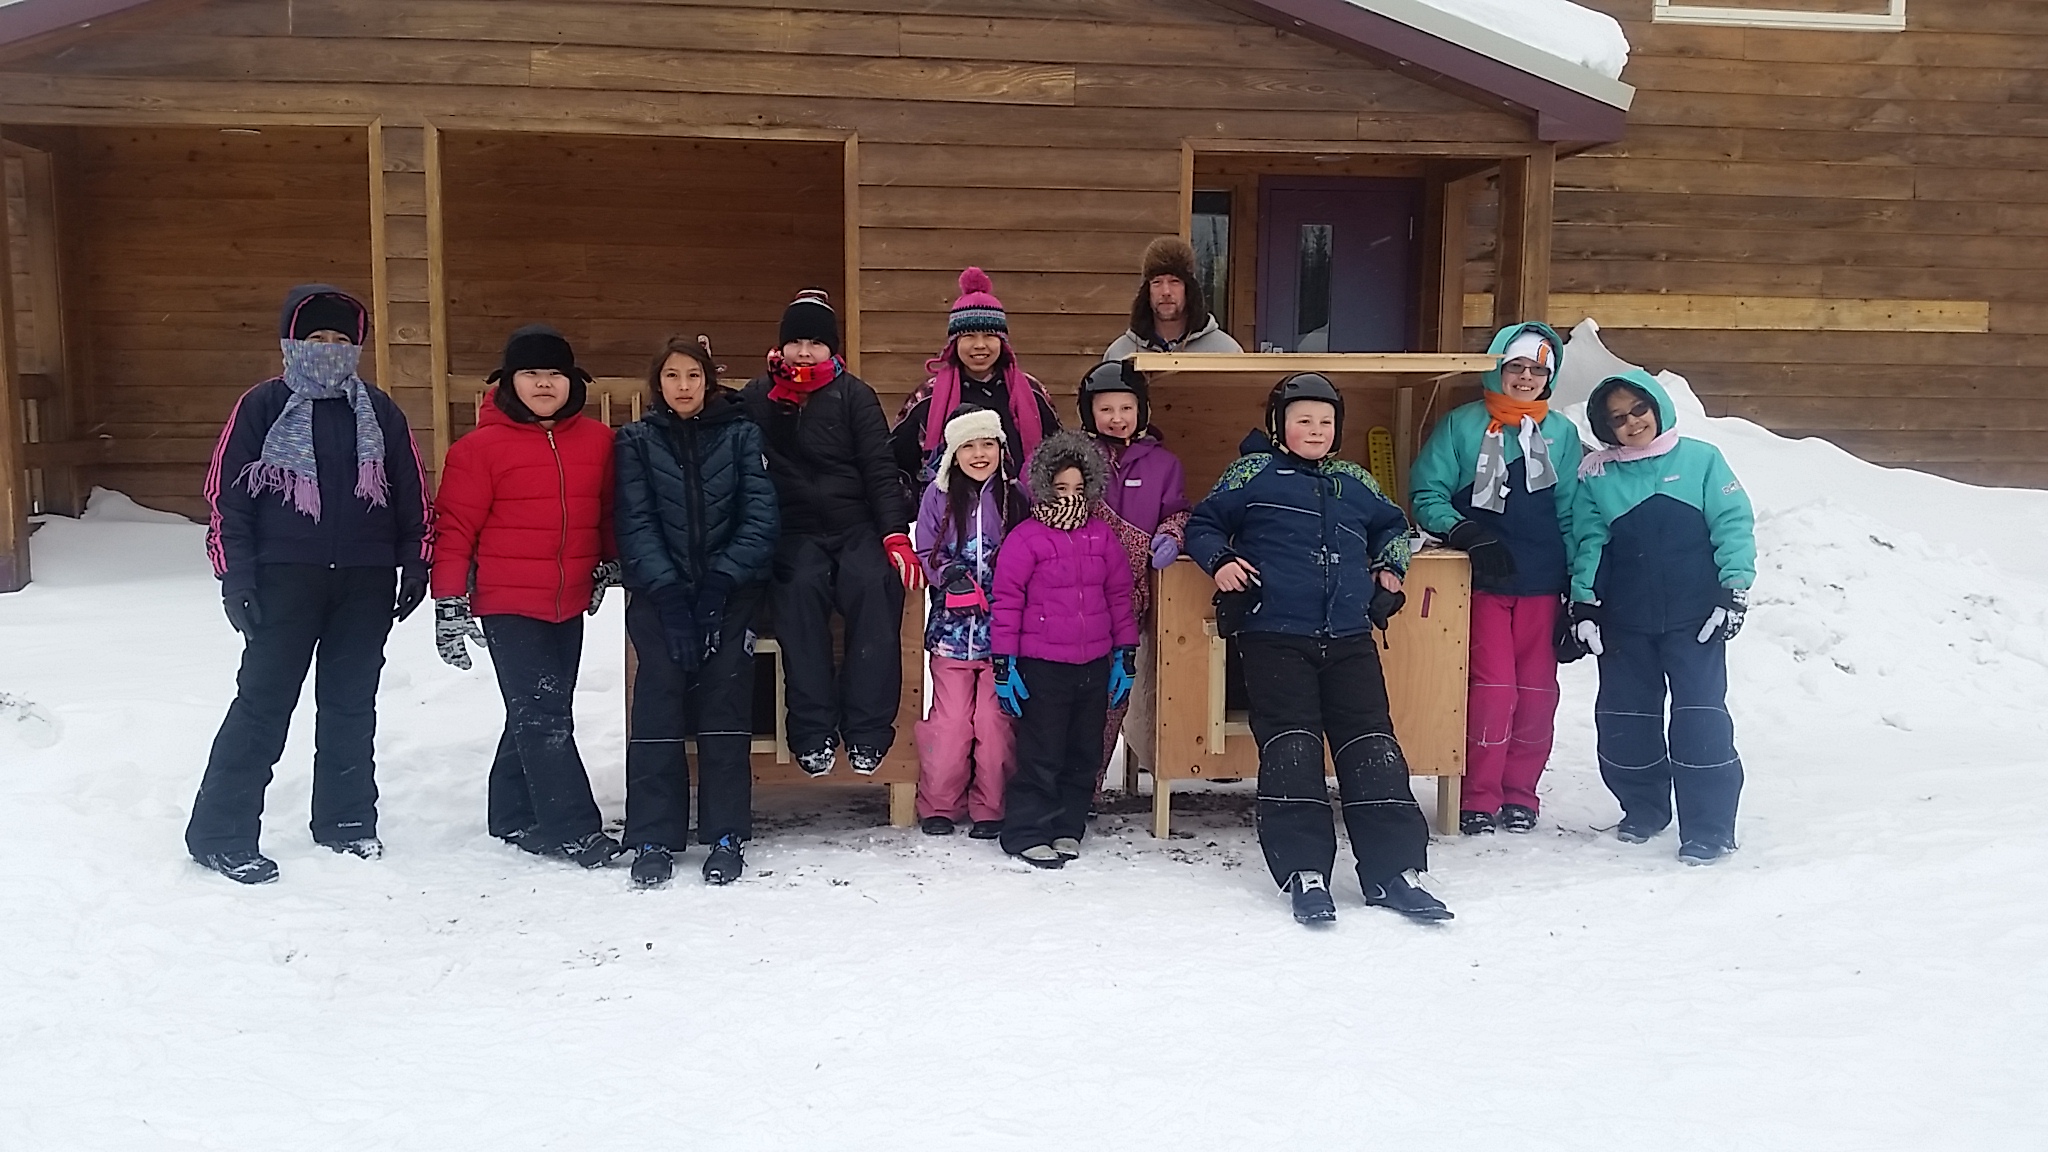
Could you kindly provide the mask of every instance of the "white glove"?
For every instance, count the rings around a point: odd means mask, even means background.
[[[1595,657],[1603,655],[1604,651],[1599,624],[1591,619],[1578,621],[1573,632],[1578,640]]]

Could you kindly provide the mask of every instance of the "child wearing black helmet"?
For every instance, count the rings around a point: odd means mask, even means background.
[[[1343,397],[1325,376],[1306,372],[1282,379],[1268,398],[1265,433],[1254,432],[1188,523],[1186,548],[1223,593],[1251,593],[1257,598],[1237,627],[1251,706],[1251,727],[1261,750],[1256,817],[1261,846],[1275,881],[1289,892],[1298,922],[1333,922],[1337,913],[1327,887],[1337,851],[1325,779],[1325,739],[1335,762],[1343,811],[1366,901],[1426,922],[1452,918],[1442,902],[1409,881],[1406,872],[1426,870],[1427,825],[1410,789],[1408,766],[1395,736],[1372,628],[1384,625],[1402,605],[1401,581],[1410,559],[1405,518],[1362,466],[1334,457],[1341,437]]]
[[[1182,461],[1163,446],[1162,438],[1150,422],[1148,381],[1129,361],[1107,361],[1092,368],[1080,382],[1078,401],[1081,426],[1093,441],[1107,468],[1104,498],[1096,513],[1115,531],[1129,559],[1133,583],[1132,610],[1140,628],[1135,684],[1126,706],[1111,709],[1105,723],[1102,758],[1095,785],[1097,803],[1120,732],[1126,740],[1127,756],[1137,764],[1153,763],[1156,701],[1155,650],[1144,627],[1151,596],[1150,572],[1170,566],[1178,558],[1190,509],[1185,494]]]

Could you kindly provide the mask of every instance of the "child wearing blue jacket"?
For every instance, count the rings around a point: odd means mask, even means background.
[[[1243,658],[1253,734],[1260,747],[1256,818],[1260,843],[1273,878],[1290,895],[1296,920],[1312,925],[1336,919],[1328,883],[1337,852],[1325,773],[1325,741],[1335,762],[1342,808],[1366,901],[1424,921],[1451,918],[1443,904],[1407,879],[1406,872],[1425,870],[1428,834],[1391,721],[1389,702],[1372,630],[1384,626],[1402,604],[1401,580],[1410,562],[1406,520],[1362,466],[1334,457],[1341,438],[1343,397],[1325,376],[1307,372],[1283,378],[1268,398],[1265,434],[1254,433],[1188,522],[1184,550],[1213,577],[1220,594],[1256,600],[1241,611],[1219,610],[1219,626],[1234,632]]]
[[[1500,329],[1489,348],[1503,363],[1482,375],[1483,399],[1453,409],[1438,424],[1410,472],[1413,510],[1418,526],[1469,554],[1473,589],[1470,622],[1467,756],[1460,819],[1462,833],[1532,832],[1540,805],[1536,790],[1552,748],[1558,692],[1556,639],[1568,584],[1568,543],[1582,442],[1572,422],[1548,403],[1565,348],[1555,331],[1542,323],[1521,323]]]
[[[1726,702],[1726,643],[1741,629],[1755,572],[1754,516],[1748,497],[1717,447],[1678,435],[1672,401],[1655,379],[1638,369],[1604,379],[1588,399],[1588,421],[1605,446],[1582,461],[1574,507],[1571,638],[1600,659],[1596,719],[1601,776],[1624,810],[1616,835],[1626,843],[1645,843],[1672,822],[1675,796],[1683,861],[1710,864],[1735,849],[1735,817],[1744,775]],[[1668,737],[1665,723],[1667,683],[1670,702]]]

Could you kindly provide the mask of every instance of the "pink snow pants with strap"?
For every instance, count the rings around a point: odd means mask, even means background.
[[[1015,769],[1015,738],[1012,719],[1002,713],[995,693],[993,668],[990,661],[964,661],[933,654],[929,659],[933,698],[929,715],[917,724],[916,734],[920,763],[916,807],[919,820],[939,815],[953,820],[998,821],[1003,820],[1005,788]]]
[[[1469,663],[1468,754],[1460,810],[1493,813],[1506,803],[1538,810],[1536,787],[1551,752],[1559,694],[1553,632],[1560,608],[1558,596],[1512,596],[1476,591],[1472,596]]]

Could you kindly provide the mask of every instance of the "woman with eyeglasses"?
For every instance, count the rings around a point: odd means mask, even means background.
[[[1467,835],[1533,831],[1540,803],[1536,788],[1551,751],[1558,694],[1557,666],[1564,594],[1568,587],[1568,544],[1581,441],[1571,421],[1547,405],[1565,347],[1557,332],[1539,322],[1501,328],[1489,348],[1503,363],[1482,376],[1483,398],[1453,410],[1440,420],[1410,473],[1414,517],[1423,530],[1468,553],[1472,565],[1467,752],[1460,817],[1460,830]]]
[[[1718,448],[1677,434],[1674,407],[1658,382],[1640,369],[1605,378],[1588,399],[1588,423],[1605,446],[1581,461],[1575,503],[1569,639],[1599,658],[1600,683],[1595,715],[1601,775],[1623,810],[1616,837],[1629,844],[1645,843],[1670,824],[1676,804],[1681,860],[1689,864],[1715,863],[1736,847],[1734,827],[1743,774],[1726,705],[1726,643],[1741,629],[1755,572],[1754,516],[1749,499]]]

